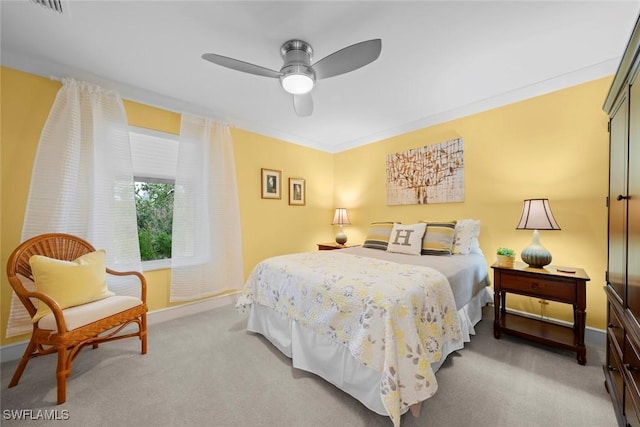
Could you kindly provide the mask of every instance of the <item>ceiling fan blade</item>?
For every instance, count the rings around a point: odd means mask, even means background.
[[[280,72],[253,64],[219,55],[210,53],[204,53],[202,58],[213,63],[235,70],[266,77],[278,78],[282,75]]]
[[[299,117],[307,117],[311,115],[313,111],[313,101],[310,91],[309,93],[293,95],[294,105],[294,109],[296,113]]]
[[[338,75],[355,70],[372,62],[379,57],[381,50],[381,39],[373,39],[349,46],[333,53],[313,64],[311,68],[314,70],[317,79],[332,77]]]

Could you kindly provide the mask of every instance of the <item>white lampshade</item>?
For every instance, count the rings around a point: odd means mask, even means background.
[[[334,216],[332,223],[332,225],[350,225],[350,222],[347,214],[347,210],[344,208],[336,208]]]
[[[288,74],[282,78],[281,83],[284,90],[292,94],[304,94],[310,92],[314,85],[314,81],[309,75],[303,74]]]
[[[561,230],[555,219],[551,211],[548,199],[528,199],[524,201],[520,220],[516,228],[516,229],[539,230]]]
[[[335,239],[338,244],[344,245],[347,241],[347,237],[342,228],[343,225],[351,225],[345,208],[336,208],[333,220],[331,225],[339,225],[340,227]]]
[[[533,268],[541,268],[551,263],[552,259],[551,253],[540,244],[540,239],[538,230],[561,230],[555,219],[551,211],[548,199],[528,199],[524,201],[520,220],[516,228],[517,229],[534,230],[532,242],[527,248],[523,249],[520,255],[523,261]]]

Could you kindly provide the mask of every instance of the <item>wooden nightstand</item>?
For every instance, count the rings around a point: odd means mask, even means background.
[[[332,243],[325,243],[317,244],[318,246],[318,250],[331,250],[342,249],[350,247],[357,246],[358,245],[346,245],[348,244],[342,245],[335,242],[330,242]]]
[[[494,335],[498,340],[502,332],[533,340],[547,345],[551,345],[577,352],[578,363],[582,365],[586,364],[586,348],[584,343],[586,312],[586,282],[590,280],[584,269],[549,265],[543,268],[530,268],[526,264],[518,262],[512,268],[493,265],[494,273],[494,308],[495,312],[494,327]],[[506,312],[506,293],[512,293],[570,304],[573,306],[574,322],[573,327],[560,325],[537,319]]]

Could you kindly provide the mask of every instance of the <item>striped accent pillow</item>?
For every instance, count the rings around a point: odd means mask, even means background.
[[[423,255],[450,255],[452,254],[455,231],[456,221],[444,222],[434,222],[420,221],[427,223],[425,235],[423,237],[421,253]]]
[[[389,238],[390,238],[394,222],[374,222],[370,224],[370,226],[363,247],[367,248],[383,250],[387,250]]]

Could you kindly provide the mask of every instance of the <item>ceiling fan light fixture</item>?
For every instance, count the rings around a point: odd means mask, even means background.
[[[289,74],[282,77],[281,82],[283,89],[289,93],[296,95],[301,94],[305,94],[311,91],[314,85],[314,81],[313,78],[306,74],[292,73],[294,74]]]
[[[282,68],[278,71],[236,59],[212,53],[206,53],[202,55],[203,59],[227,68],[255,75],[279,79],[282,87],[286,92],[293,95],[294,109],[298,117],[306,117],[312,114],[313,108],[313,101],[310,93],[314,87],[316,79],[324,79],[353,71],[366,65],[377,59],[381,51],[381,39],[373,39],[348,46],[335,52],[312,64],[313,49],[308,43],[297,39],[287,40],[281,47],[280,53],[284,63]]]

